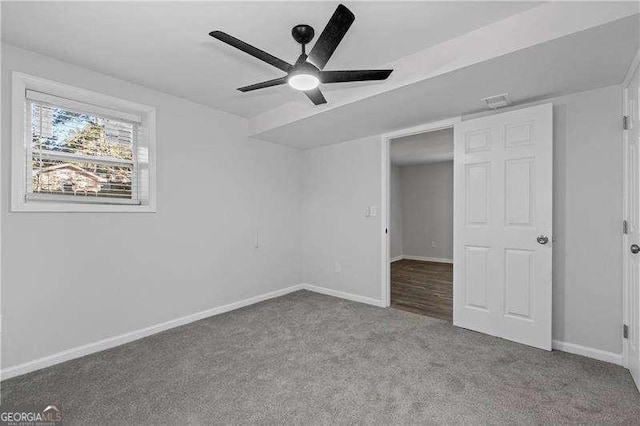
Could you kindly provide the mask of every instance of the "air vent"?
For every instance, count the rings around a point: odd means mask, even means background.
[[[503,94],[497,95],[481,99],[490,109],[496,109],[507,106],[511,103],[508,97],[508,92]]]

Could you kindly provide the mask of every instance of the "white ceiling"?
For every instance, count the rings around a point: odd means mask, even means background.
[[[294,61],[299,53],[299,46],[291,37],[290,30],[295,24],[307,23],[313,26],[319,34],[336,7],[338,2],[49,2],[2,2],[2,40],[13,45],[191,100],[244,117],[250,117],[297,99],[302,95],[285,86],[242,94],[234,88],[280,76],[282,72],[207,36],[212,29],[222,30],[288,61]],[[535,2],[346,2],[347,6],[355,13],[356,20],[328,65],[327,69],[375,68],[536,6]]]
[[[621,83],[640,45],[640,25],[637,14],[618,20],[464,68],[385,92],[259,133],[258,138],[305,149],[411,127],[438,120],[481,111],[487,109],[480,99],[493,95],[508,92],[514,105]]]
[[[440,130],[392,139],[390,146],[390,157],[391,163],[400,166],[424,164],[453,160],[453,129],[449,128]]]

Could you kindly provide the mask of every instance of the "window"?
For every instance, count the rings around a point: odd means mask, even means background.
[[[155,211],[153,160],[155,112],[153,108],[16,73],[14,73],[13,130],[12,210],[20,211]]]

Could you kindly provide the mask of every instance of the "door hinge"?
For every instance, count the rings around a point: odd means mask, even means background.
[[[623,338],[628,339],[628,325],[624,324],[623,327]]]
[[[623,130],[629,130],[629,117],[627,116],[623,116]]]
[[[622,227],[623,234],[628,234],[628,224],[627,220],[623,220]]]

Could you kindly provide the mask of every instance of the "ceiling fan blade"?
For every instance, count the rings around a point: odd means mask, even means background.
[[[287,76],[282,77],[266,81],[243,87],[236,89],[242,92],[246,92],[255,90],[274,86],[283,84],[287,82]]]
[[[291,64],[257,48],[234,37],[221,31],[211,31],[209,35],[248,54],[269,64],[285,72],[289,72],[293,68]]]
[[[315,105],[318,105],[327,103],[327,102],[322,93],[318,88],[310,90],[304,92]]]
[[[391,74],[393,70],[347,70],[343,71],[320,71],[320,79],[322,83],[330,83],[353,82],[361,81],[384,80]]]
[[[316,42],[308,57],[308,61],[320,69],[323,69],[344,36],[355,19],[354,14],[347,8],[340,3]]]

